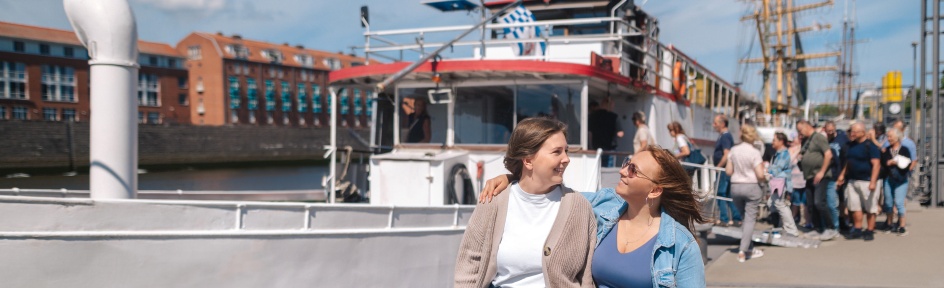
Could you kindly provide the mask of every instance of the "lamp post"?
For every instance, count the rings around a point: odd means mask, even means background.
[[[912,42],[911,45],[913,49],[913,79],[911,103],[909,112],[911,121],[910,125],[911,127],[911,139],[918,139],[917,128],[920,122],[916,112],[918,111],[917,103],[917,99],[919,96],[919,92],[917,85],[917,50],[918,42]]]

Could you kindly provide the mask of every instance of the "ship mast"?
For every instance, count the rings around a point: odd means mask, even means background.
[[[748,0],[754,4],[755,9],[752,14],[742,17],[740,21],[753,21],[756,27],[762,52],[760,58],[742,59],[739,63],[763,63],[763,68],[762,72],[764,81],[763,86],[765,114],[770,115],[781,112],[789,114],[797,112],[802,109],[796,107],[804,101],[807,95],[798,94],[796,87],[799,73],[840,70],[835,66],[799,67],[799,63],[806,60],[840,56],[840,52],[830,52],[806,54],[796,50],[794,41],[800,33],[832,28],[829,24],[816,24],[805,27],[796,28],[795,13],[833,5],[832,0],[810,4],[795,6],[793,0]]]

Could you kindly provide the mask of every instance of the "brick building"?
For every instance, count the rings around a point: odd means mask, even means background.
[[[188,58],[186,66],[189,71],[189,82],[193,84],[189,98],[193,100],[191,111],[192,122],[197,125],[229,125],[234,124],[292,126],[326,126],[330,111],[327,106],[329,94],[327,89],[328,73],[333,70],[363,64],[365,59],[339,53],[333,53],[284,44],[276,44],[245,39],[238,35],[226,36],[221,33],[209,33],[193,32],[177,44],[177,51]],[[339,97],[339,126],[367,127],[370,112],[365,91],[353,90],[343,92]]]
[[[0,22],[0,120],[71,121],[88,121],[90,116],[89,77],[88,53],[78,40],[74,32],[4,22]],[[128,95],[139,99],[139,122],[152,124],[169,123],[190,123],[190,114],[187,71],[184,67],[184,59],[175,49],[167,44],[139,41],[139,86],[137,95]]]

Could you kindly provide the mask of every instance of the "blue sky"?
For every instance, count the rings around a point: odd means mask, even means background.
[[[422,0],[365,0],[343,1],[313,0],[129,0],[136,14],[140,39],[174,44],[192,31],[221,32],[277,43],[301,44],[313,49],[350,52],[350,46],[362,46],[364,41],[358,19],[360,5],[369,5],[373,30],[416,28],[443,25],[471,25],[479,17],[462,12],[442,13],[421,4]],[[832,29],[804,34],[806,53],[836,51],[841,39],[843,15],[855,6],[856,36],[862,43],[855,47],[857,82],[880,85],[882,75],[889,70],[902,70],[905,85],[912,83],[912,53],[911,42],[919,40],[920,1],[856,1],[836,0],[834,6],[800,13],[797,20],[801,27],[815,23],[832,24]],[[745,82],[744,92],[758,94],[760,89],[759,66],[745,67],[737,62],[748,50],[753,28],[738,20],[750,10],[746,0],[648,0],[642,8],[660,20],[662,42],[674,45],[729,82]],[[70,29],[60,0],[0,0],[0,21],[12,22],[64,29]],[[833,101],[836,92],[819,91],[835,84],[835,72],[809,73],[813,101]],[[835,60],[812,61],[808,66],[835,65]],[[794,0],[798,4],[814,3],[822,0]]]

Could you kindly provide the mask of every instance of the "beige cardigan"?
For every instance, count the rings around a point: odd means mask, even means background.
[[[590,266],[596,239],[596,223],[590,203],[581,195],[566,187],[562,187],[563,196],[561,201],[560,208],[543,249],[542,266],[546,287],[595,287],[592,278]],[[469,221],[460,246],[455,266],[454,287],[489,287],[497,272],[497,253],[506,220],[510,191],[506,189],[489,203],[478,204]]]

